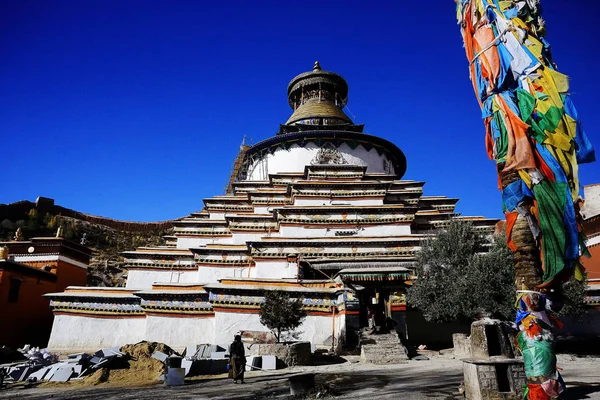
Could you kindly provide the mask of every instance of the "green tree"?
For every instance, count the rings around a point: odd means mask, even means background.
[[[447,322],[458,320],[467,321],[472,320],[480,311],[485,310],[500,319],[510,319],[514,318],[515,278],[512,253],[506,244],[506,238],[503,234],[494,236],[491,243],[481,235],[467,222],[453,221],[446,231],[440,233],[436,238],[424,243],[418,256],[416,270],[417,280],[407,293],[408,303],[414,307],[421,310],[428,321]],[[586,279],[579,281],[573,277],[562,286],[562,296],[548,296],[564,300],[565,306],[558,315],[562,316],[570,315],[581,316],[587,311],[584,302],[587,285]]]
[[[282,332],[293,330],[300,326],[306,316],[306,312],[302,310],[302,298],[292,299],[288,293],[281,291],[266,291],[264,297],[265,299],[260,308],[260,322],[271,330],[275,335],[278,342],[280,341]]]
[[[515,288],[512,255],[506,244],[506,239],[502,236],[494,238],[491,243],[468,222],[454,221],[435,238],[424,243],[418,255],[416,269],[417,280],[407,293],[408,304],[421,310],[428,321],[447,322],[459,320],[466,321],[472,320],[478,313],[484,310],[499,318],[509,319],[514,312],[514,294]]]
[[[564,306],[559,313],[560,316],[564,316],[568,315],[575,316],[582,318],[587,312],[587,307],[584,302],[586,294],[586,291],[588,284],[586,275],[582,280],[577,280],[572,276],[569,281],[565,282],[562,286],[562,293],[564,302]]]

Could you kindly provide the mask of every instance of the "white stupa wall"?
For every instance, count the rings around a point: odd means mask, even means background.
[[[268,180],[270,174],[274,174],[286,172],[304,172],[305,166],[310,165],[317,155],[319,148],[316,144],[311,142],[302,147],[293,144],[288,150],[280,149],[276,150],[273,154],[268,153],[262,158],[257,160],[249,166],[248,172],[246,180],[253,181],[259,181]],[[367,173],[380,173],[395,174],[393,164],[387,159],[386,155],[380,155],[374,148],[368,151],[361,145],[352,150],[346,143],[342,143],[337,149],[348,164],[362,166],[367,166]]]
[[[221,267],[203,266],[199,266],[196,274],[196,278],[195,282],[204,284],[217,282],[218,280],[222,279],[235,277],[242,278],[254,277],[253,272],[253,268],[247,267]]]
[[[340,332],[345,331],[345,318],[342,316],[337,316],[308,315],[301,326],[294,331],[298,336],[298,341],[309,341],[317,346],[330,345],[332,336],[336,335],[336,342],[339,338]],[[260,323],[259,314],[247,313],[223,312],[217,311],[215,314],[215,332],[219,332],[215,340],[216,344],[223,346],[228,346],[236,334],[243,330],[264,331],[268,333],[269,329]],[[335,327],[333,321],[335,317]]]
[[[211,238],[209,237],[177,237],[177,249],[186,249],[203,247],[207,244],[233,244],[233,239],[229,236],[216,236]]]
[[[125,344],[136,343],[144,339],[146,328],[146,317],[104,317],[100,318],[84,316],[64,315],[55,315],[48,346],[53,352],[94,352],[102,348],[117,346],[121,346]]]
[[[284,225],[280,225],[280,237],[308,237],[336,237],[336,232],[346,232],[353,229],[352,227],[344,228],[333,228],[321,227],[315,228],[311,227]],[[351,237],[383,237],[409,235],[411,234],[411,230],[410,225],[379,225],[377,226],[363,226],[358,230],[356,235],[348,236]]]
[[[294,197],[294,206],[321,206],[338,205],[361,206],[376,206],[383,205],[383,198],[354,199],[350,199],[338,200],[325,197]]]
[[[279,279],[283,278],[292,279],[297,278],[299,272],[297,262],[289,262],[286,260],[276,260],[274,261],[257,261],[254,270],[254,277],[259,278],[268,278]]]
[[[191,344],[214,343],[215,339],[215,332],[214,325],[215,321],[213,316],[172,317],[151,315],[146,317],[146,323],[145,340],[165,343],[176,350],[180,350]]]
[[[153,283],[196,283],[198,278],[198,274],[196,269],[176,270],[178,269],[168,270],[149,270],[146,269],[142,270],[129,270],[125,288],[138,289],[150,289]]]

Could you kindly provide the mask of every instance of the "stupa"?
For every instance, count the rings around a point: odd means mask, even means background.
[[[226,194],[205,199],[202,210],[175,221],[174,235],[165,238],[165,246],[138,249],[124,253],[128,273],[126,287],[119,288],[69,287],[65,292],[48,295],[55,317],[49,347],[57,351],[87,350],[147,340],[163,342],[175,348],[197,343],[227,344],[236,333],[266,334],[269,330],[259,322],[259,310],[265,291],[280,290],[302,298],[308,316],[297,332],[297,339],[310,341],[314,346],[341,347],[359,329],[368,324],[367,313],[375,313],[377,321],[393,321],[398,331],[407,337],[405,291],[413,276],[412,267],[422,241],[433,236],[453,219],[467,219],[485,233],[492,233],[498,220],[481,217],[464,217],[455,213],[456,198],[423,195],[423,181],[402,180],[407,166],[404,154],[396,145],[382,138],[364,133],[364,126],[355,124],[343,111],[348,101],[348,85],[342,76],[322,69],[317,61],[311,71],[296,76],[288,85],[288,100],[293,112],[277,134],[252,146],[242,146]]]

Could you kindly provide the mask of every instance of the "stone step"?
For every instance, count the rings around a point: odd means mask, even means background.
[[[391,347],[384,347],[377,345],[370,344],[361,346],[361,361],[365,363],[381,364],[398,363],[404,363],[409,359],[402,346]]]

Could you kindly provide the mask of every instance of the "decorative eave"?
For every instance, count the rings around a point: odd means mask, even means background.
[[[44,297],[50,298],[50,307],[54,313],[83,314],[88,314],[103,316],[143,316],[144,312],[140,306],[140,298],[130,293],[111,293],[99,290],[95,291],[68,291],[60,293],[53,293],[45,294]]]
[[[186,249],[179,249],[173,248],[164,247],[158,248],[138,249],[134,251],[126,251],[121,253],[127,260],[134,259],[146,259],[150,258],[167,259],[165,260],[174,259],[191,259],[193,256],[192,252]]]
[[[204,290],[153,290],[136,291],[136,296],[141,297],[141,308],[148,314],[171,314],[194,315],[204,315],[208,316],[214,314],[211,303],[208,300],[209,294]]]
[[[402,267],[388,267],[384,268],[347,268],[340,271],[336,276],[338,276],[344,281],[356,282],[373,281],[398,281],[402,282],[410,280],[412,273],[409,269]]]
[[[245,309],[258,311],[261,305],[264,301],[264,291],[283,291],[302,298],[303,310],[317,312],[325,312],[329,313],[337,309],[338,295],[344,292],[347,289],[339,288],[321,288],[313,287],[265,285],[257,285],[212,283],[204,286],[210,293],[209,299],[215,309]]]

